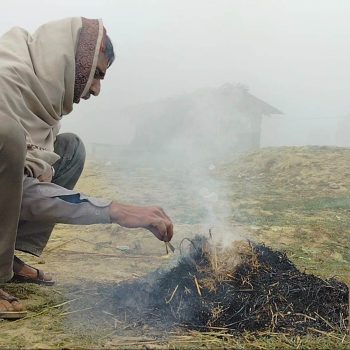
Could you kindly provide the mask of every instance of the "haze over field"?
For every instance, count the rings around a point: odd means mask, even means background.
[[[346,136],[350,130],[350,2],[346,0],[264,0],[185,0],[98,0],[62,0],[58,1],[40,0],[13,0],[2,3],[2,19],[0,23],[0,34],[14,26],[21,26],[32,32],[40,25],[48,21],[70,16],[101,17],[114,43],[117,57],[103,83],[101,95],[86,102],[82,101],[71,115],[64,118],[63,129],[76,132],[87,142],[126,144],[132,139],[134,127],[121,111],[127,106],[134,105],[191,92],[204,87],[217,87],[227,82],[245,84],[252,94],[284,112],[284,116],[265,118],[262,127],[262,146],[277,145],[332,144],[350,146]]]

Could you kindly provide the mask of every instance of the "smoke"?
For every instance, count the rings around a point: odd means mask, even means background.
[[[133,169],[132,173],[145,185],[138,198],[133,197],[137,204],[149,205],[154,204],[163,206],[171,215],[176,225],[196,224],[200,232],[191,232],[195,234],[212,232],[215,239],[221,240],[227,244],[241,236],[232,229],[232,215],[231,200],[228,195],[229,184],[219,174],[223,163],[231,161],[247,150],[258,148],[260,134],[255,130],[259,127],[263,112],[261,103],[250,95],[247,88],[240,85],[226,84],[218,88],[201,89],[192,93],[163,99],[152,103],[133,106],[124,109],[121,114],[133,127],[133,136],[128,144],[94,144],[92,153],[95,158],[104,159],[106,165],[117,163],[122,167]],[[116,178],[124,177],[121,181],[127,185],[132,179],[130,171],[126,170],[115,174]],[[125,198],[131,195],[125,192]],[[142,197],[147,191],[147,198]],[[154,170],[148,172],[149,167]]]

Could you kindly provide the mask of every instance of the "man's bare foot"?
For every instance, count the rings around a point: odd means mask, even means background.
[[[24,306],[15,297],[10,295],[1,289],[0,290],[0,318],[5,318],[3,319],[12,318],[20,318],[26,316],[27,312],[25,310]]]
[[[14,256],[14,260],[13,264],[14,278],[10,281],[17,282],[22,282],[42,284],[46,285],[50,285],[54,284],[51,274],[45,274],[44,272],[24,263],[23,261],[18,258],[19,257]]]

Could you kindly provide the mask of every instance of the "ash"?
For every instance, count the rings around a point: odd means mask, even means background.
[[[177,327],[203,331],[214,330],[224,330],[232,333],[244,331],[262,331],[285,332],[296,334],[304,334],[313,329],[324,331],[344,331],[347,327],[349,289],[345,284],[333,278],[326,280],[299,271],[284,253],[273,250],[266,246],[245,241],[235,242],[232,247],[223,249],[212,244],[203,236],[196,236],[178,262],[176,266],[167,271],[159,270],[137,281],[120,283],[115,288],[109,301],[110,311],[115,315],[135,326],[148,326],[159,329],[169,329]]]

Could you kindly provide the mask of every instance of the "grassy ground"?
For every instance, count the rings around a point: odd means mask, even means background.
[[[182,238],[205,232],[212,226],[215,235],[227,242],[243,236],[285,251],[301,270],[326,278],[334,276],[350,284],[349,250],[350,218],[350,149],[324,147],[267,148],[223,164],[187,168],[151,166],[121,166],[113,161],[90,161],[78,186],[82,192],[102,197],[114,198],[124,202],[146,204],[156,203],[165,207],[175,223],[174,244],[177,248]],[[160,334],[153,330],[139,328],[104,312],[101,289],[112,288],[115,282],[137,278],[159,267],[170,264],[173,258],[165,255],[164,246],[143,230],[125,230],[114,225],[96,225],[85,227],[57,225],[45,253],[40,259],[21,255],[29,262],[40,268],[54,272],[58,283],[52,288],[29,285],[7,285],[6,289],[22,299],[30,312],[26,319],[12,322],[0,321],[0,348],[90,348],[94,347],[143,348],[185,348],[304,349],[350,348],[350,337],[336,332],[323,334],[314,330],[307,336],[293,336],[286,334],[243,334],[235,337],[222,333],[200,333],[179,331],[174,333]]]
[[[243,158],[238,162],[229,164],[222,168],[219,175],[225,177],[231,189],[231,200],[233,204],[233,215],[236,220],[246,225],[254,237],[278,249],[286,250],[295,263],[302,269],[323,277],[337,275],[344,281],[350,284],[350,214],[350,153],[349,149],[333,148],[300,148],[291,148],[266,149]]]

